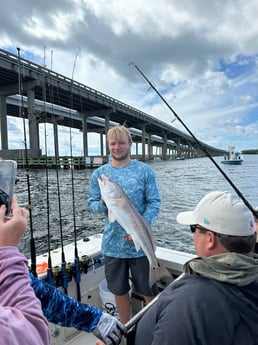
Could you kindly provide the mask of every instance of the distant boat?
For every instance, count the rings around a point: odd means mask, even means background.
[[[185,157],[176,157],[175,160],[185,160]]]
[[[241,152],[235,150],[235,146],[231,146],[227,149],[229,150],[225,152],[224,156],[224,160],[221,161],[222,164],[234,165],[238,165],[242,164],[243,160],[243,156],[242,156]]]

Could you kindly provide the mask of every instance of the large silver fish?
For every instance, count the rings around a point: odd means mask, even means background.
[[[150,288],[162,277],[171,275],[168,270],[159,263],[155,254],[156,247],[152,233],[146,221],[142,215],[141,216],[130,200],[124,192],[109,176],[102,174],[98,181],[102,197],[108,209],[109,217],[109,221],[112,222],[116,220],[130,236],[131,236],[137,251],[141,248],[145,253],[148,259],[150,265],[149,284]]]

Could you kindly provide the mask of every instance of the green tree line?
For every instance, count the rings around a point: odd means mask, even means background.
[[[258,149],[249,149],[245,150],[242,150],[242,153],[245,154],[258,154]]]

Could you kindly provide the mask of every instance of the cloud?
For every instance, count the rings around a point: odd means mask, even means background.
[[[130,105],[170,123],[175,118],[154,92],[129,62],[135,62],[196,135],[200,135],[202,140],[219,148],[225,148],[225,140],[231,140],[236,147],[235,140],[242,146],[238,149],[257,148],[256,134],[258,129],[257,116],[257,86],[258,82],[257,55],[257,44],[258,29],[256,15],[258,11],[258,4],[256,0],[220,0],[216,1],[166,0],[155,1],[139,0],[126,1],[122,0],[61,0],[38,2],[30,0],[25,2],[10,0],[6,6],[2,6],[0,17],[1,48],[16,52],[16,46],[20,47],[23,56],[65,75]],[[182,126],[176,121],[172,124],[182,130]],[[236,120],[242,128],[234,126]]]

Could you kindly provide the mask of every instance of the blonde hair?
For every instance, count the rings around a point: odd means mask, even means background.
[[[120,139],[122,139],[126,137],[128,138],[130,144],[132,144],[132,139],[131,135],[129,131],[126,127],[122,125],[118,125],[118,126],[111,128],[107,133],[107,138],[108,142],[111,138]]]

